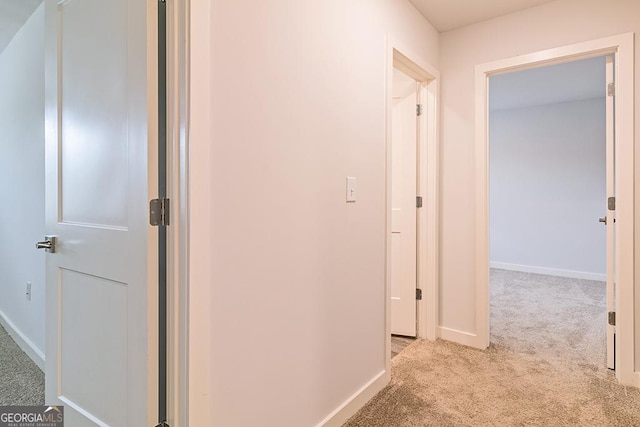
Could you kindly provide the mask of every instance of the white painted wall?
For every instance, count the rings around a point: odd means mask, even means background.
[[[214,1],[193,1],[192,66],[203,70],[192,70],[191,169],[192,240],[191,245],[191,307],[204,317],[192,317],[192,350],[204,346],[207,360],[193,356],[199,374],[211,372],[207,383],[200,381],[190,389],[201,409],[191,408],[190,417],[201,425],[242,426],[313,426],[322,422],[385,370],[384,272],[385,254],[385,105],[386,38],[388,33],[438,67],[438,34],[407,0],[327,1]],[[345,204],[345,176],[358,177],[358,200],[355,204]]]
[[[441,98],[442,196],[441,324],[445,327],[472,334],[476,333],[475,316],[475,179],[475,116],[474,65],[518,55],[627,32],[640,32],[640,2],[633,0],[558,0],[540,6],[446,33],[441,34],[440,70],[442,74]],[[637,104],[640,99],[640,82],[636,81],[636,127],[640,124],[640,109]],[[640,186],[636,186],[636,213],[640,213]],[[640,69],[640,43],[636,42],[636,69]],[[640,150],[636,150],[636,173],[640,168]],[[640,226],[636,218],[636,242],[640,242]],[[636,316],[636,333],[640,334],[640,316]],[[635,250],[636,265],[640,265],[640,251]],[[636,292],[636,306],[640,307],[640,292]],[[640,269],[636,269],[636,274],[640,276]],[[640,277],[636,277],[636,284],[640,282]],[[640,350],[635,355],[640,358]]]
[[[0,194],[3,202],[0,208],[0,229],[3,237],[0,246],[0,314],[41,358],[44,354],[44,253],[35,250],[35,243],[44,237],[44,26],[44,14],[42,4],[27,21],[0,55],[0,147],[2,151],[0,158]],[[25,297],[26,281],[32,282],[32,301],[27,301]]]
[[[605,98],[587,100],[494,111],[490,112],[490,227],[491,262],[498,267],[549,274],[606,280],[606,228],[596,220],[606,214],[605,147]]]

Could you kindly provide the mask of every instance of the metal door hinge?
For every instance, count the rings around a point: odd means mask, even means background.
[[[609,197],[608,200],[608,210],[613,211],[616,209],[616,198],[614,197]]]
[[[416,291],[416,300],[422,300],[422,289],[417,288]]]
[[[417,116],[421,116],[423,113],[423,108],[422,104],[417,104],[416,107],[416,112]]]
[[[150,225],[155,226],[166,226],[170,225],[170,199],[166,198],[160,198],[158,199],[154,199],[150,201]]]
[[[155,427],[170,427],[168,423],[166,421],[162,421],[162,422],[156,425]]]
[[[615,82],[609,82],[607,86],[607,95],[614,98],[616,90]]]
[[[417,196],[416,199],[416,207],[419,208],[423,207],[423,200],[422,196]]]
[[[612,326],[615,326],[616,324],[616,312],[615,312],[611,311],[613,312],[608,312],[608,324]]]

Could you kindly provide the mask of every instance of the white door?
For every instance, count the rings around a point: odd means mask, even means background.
[[[416,285],[417,261],[416,257],[417,237],[416,233],[417,219],[416,211],[417,161],[417,119],[416,112],[417,98],[416,81],[394,69],[392,132],[392,168],[391,173],[392,195],[391,278],[391,334],[410,336],[416,336]]]
[[[56,252],[46,255],[46,403],[64,405],[66,427],[95,426],[148,426],[152,424],[148,401],[155,398],[155,376],[149,365],[154,365],[157,355],[152,336],[155,306],[148,304],[147,270],[152,271],[153,261],[148,261],[148,156],[154,145],[148,146],[147,33],[147,2],[143,0],[46,0],[46,233],[57,237]]]
[[[605,206],[606,212],[604,219],[607,231],[606,235],[607,247],[606,252],[607,262],[606,297],[607,313],[615,313],[615,211],[609,208],[607,199]],[[607,93],[606,100],[606,193],[608,198],[615,196],[615,147],[614,116],[614,97]],[[615,326],[611,324],[612,322],[607,321],[607,367],[610,369],[615,369]],[[607,84],[614,82],[614,56],[607,56],[606,63],[606,80]]]

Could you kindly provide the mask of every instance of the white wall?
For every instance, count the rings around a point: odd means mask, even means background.
[[[385,369],[384,303],[385,223],[385,105],[386,35],[390,34],[438,67],[438,34],[407,0],[325,1],[296,0],[284,1],[216,0],[210,3],[193,1],[192,66],[203,69],[192,71],[191,172],[192,187],[191,298],[195,312],[205,316],[192,319],[191,340],[203,346],[208,360],[193,356],[199,374],[210,372],[209,381],[190,388],[199,407],[189,414],[199,425],[300,427],[317,425]],[[345,204],[345,176],[358,177],[358,202]],[[211,37],[202,40],[204,28]]]
[[[633,0],[557,0],[543,5],[457,30],[441,34],[440,70],[442,74],[441,88],[442,204],[441,311],[441,322],[443,326],[472,334],[476,333],[475,316],[475,182],[475,119],[474,66],[479,64],[546,49],[628,32],[640,32],[640,2]],[[636,212],[640,214],[640,186],[636,186]],[[640,69],[640,43],[636,43],[636,70]],[[636,104],[640,98],[640,82],[636,81]],[[636,105],[636,126],[640,125],[640,109]],[[636,220],[636,242],[640,242],[640,228]],[[640,150],[636,150],[636,167],[640,167]],[[636,265],[640,265],[640,251],[636,251]],[[636,329],[640,334],[640,323]],[[635,277],[638,284],[640,277]]]
[[[606,229],[596,218],[606,215],[605,146],[605,105],[604,98],[494,111],[490,111],[490,228],[491,262],[498,267],[575,277],[604,280],[606,273]]]
[[[44,19],[43,6],[40,6],[28,20],[6,48],[0,55],[0,173],[0,193],[2,200],[0,211],[0,228],[2,236],[0,247],[0,315],[14,327],[16,332],[32,345],[39,356],[44,356],[44,254],[35,249],[35,242],[44,238]],[[32,282],[32,301],[27,301],[25,297],[26,281]]]

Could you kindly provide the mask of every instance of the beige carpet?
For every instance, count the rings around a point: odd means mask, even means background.
[[[44,374],[38,367],[20,348],[13,340],[2,326],[0,326],[0,406],[13,405],[40,405],[44,404]]]
[[[392,360],[392,382],[344,425],[350,427],[487,426],[640,426],[640,391],[618,385],[612,372],[604,367],[604,326],[599,326],[603,307],[602,282],[578,281],[517,273],[492,271],[492,346],[482,351],[442,341],[430,342],[418,340]]]

